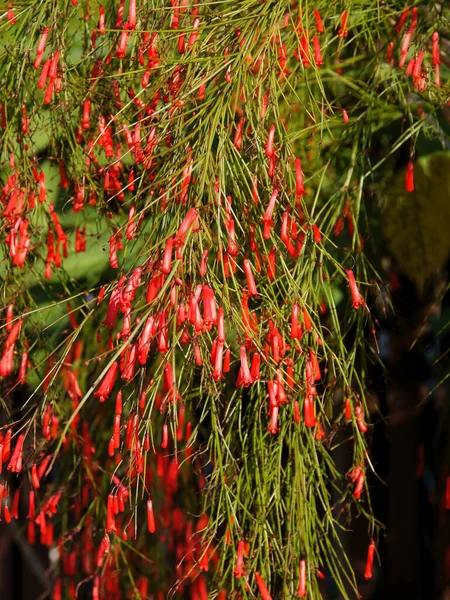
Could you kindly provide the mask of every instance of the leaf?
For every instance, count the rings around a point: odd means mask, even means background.
[[[450,252],[450,237],[449,233],[450,211],[450,152],[438,152],[419,158],[414,164],[414,192],[405,191],[405,169],[401,170],[395,176],[389,191],[385,194],[383,208],[383,223],[385,236],[400,269],[404,273],[416,284],[419,293],[422,293],[427,280],[447,262]]]

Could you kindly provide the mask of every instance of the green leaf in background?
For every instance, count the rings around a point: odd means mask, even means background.
[[[444,266],[450,254],[450,151],[430,154],[415,161],[414,168],[415,189],[412,193],[405,190],[405,169],[398,172],[384,198],[383,215],[385,236],[399,267],[416,285],[419,293],[422,293],[427,280],[438,270]]]

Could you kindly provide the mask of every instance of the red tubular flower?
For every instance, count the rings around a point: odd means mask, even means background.
[[[174,380],[172,364],[168,362],[165,366],[164,369],[163,386],[163,390],[164,392],[168,392],[172,390],[174,382]]]
[[[347,37],[348,35],[347,24],[348,14],[347,10],[344,10],[341,17],[341,26],[338,33],[338,37],[342,38],[343,37]]]
[[[11,443],[12,433],[10,429],[9,428],[6,432],[3,442],[3,463],[4,463],[9,460],[11,453]]]
[[[17,321],[10,331],[10,332],[7,339],[5,343],[6,348],[14,346],[15,343],[19,335],[23,321],[22,319],[18,321]]]
[[[34,462],[31,468],[31,478],[32,484],[35,489],[37,489],[40,487],[40,483],[39,478],[37,474],[37,468],[35,463]]]
[[[200,348],[197,343],[194,346],[194,353],[195,361],[197,366],[202,366],[203,362]]]
[[[46,472],[52,458],[53,457],[49,454],[50,455],[45,456],[37,468],[36,474],[39,479],[39,480],[46,475]]]
[[[304,307],[303,312],[303,318],[305,329],[307,331],[312,329],[312,322],[310,318],[308,313]]]
[[[292,389],[295,385],[294,374],[293,367],[294,363],[292,359],[287,359],[286,362],[286,384]]]
[[[127,44],[128,46],[128,41],[130,33],[128,30],[124,30],[121,35],[119,40],[119,44],[116,51],[116,56],[119,58],[124,58],[126,54]]]
[[[268,379],[267,384],[269,399],[269,413],[267,414],[271,414],[273,408],[278,406],[277,391],[277,382],[275,381],[269,380]]]
[[[411,74],[414,80],[414,83],[418,82],[419,78],[420,78],[421,72],[422,63],[424,55],[424,51],[422,49],[418,54],[414,62],[414,65]]]
[[[312,367],[312,371],[314,380],[316,381],[320,381],[321,379],[321,375],[319,363],[315,352],[311,349],[310,348],[309,353],[310,360]]]
[[[279,339],[279,338],[276,334],[272,338],[272,354],[274,361],[278,364],[280,361]]]
[[[397,34],[400,33],[401,29],[402,29],[405,22],[408,16],[409,12],[409,8],[408,8],[406,9],[405,9],[400,18],[398,23],[397,24],[394,28],[394,29]]]
[[[355,278],[352,270],[348,269],[346,272],[349,283],[352,299],[353,306],[356,310],[360,307],[365,305],[364,300],[360,294],[356,284]]]
[[[113,389],[118,372],[118,364],[116,360],[110,367],[98,389],[94,394],[95,397],[99,398],[100,402],[104,402],[104,401],[109,395]]]
[[[300,414],[299,405],[297,400],[295,400],[293,405],[294,417],[294,421],[295,423],[299,423],[301,419]]]
[[[318,441],[320,441],[324,438],[325,434],[320,421],[317,421],[317,428],[315,434],[315,439]]]
[[[400,48],[400,57],[398,65],[401,68],[403,68],[405,64],[407,57],[411,40],[412,35],[412,31],[410,28],[406,33],[402,41]]]
[[[167,423],[165,423],[163,424],[162,435],[161,448],[166,449],[168,446],[168,427]]]
[[[292,258],[296,258],[296,249],[290,238],[288,234],[288,227],[292,222],[287,211],[284,211],[282,218],[282,222],[280,232],[280,236],[282,240],[285,244],[289,254]]]
[[[262,220],[263,222],[268,224],[272,223],[272,218],[275,205],[278,194],[278,190],[276,187],[273,191],[267,207]],[[265,239],[269,239],[267,238],[265,237]]]
[[[229,255],[235,257],[238,253],[238,247],[235,234],[235,229],[234,220],[230,217],[226,226],[228,239],[227,251]]]
[[[152,500],[149,498],[147,501],[147,518],[148,530],[150,533],[154,533],[156,531],[154,513]]]
[[[162,311],[160,314],[158,328],[159,326],[158,343],[158,351],[163,354],[169,351],[168,338],[168,329],[166,321],[166,312]]]
[[[364,418],[363,409],[361,405],[357,405],[355,408],[355,414],[357,422],[358,429],[363,433],[367,432],[367,426],[364,421]]]
[[[108,533],[112,531],[113,532],[117,532],[117,529],[115,523],[113,506],[114,502],[114,496],[110,493],[107,500],[106,519],[106,530]]]
[[[29,504],[28,513],[26,518],[31,520],[34,521],[35,517],[35,494],[33,490],[32,489],[29,493]]]
[[[46,91],[44,95],[44,101],[43,99],[44,104],[48,104],[51,102],[53,94],[53,90],[55,82],[55,79],[51,79],[48,84]]]
[[[127,350],[124,365],[122,372],[121,378],[128,382],[132,380],[134,375],[135,366],[137,357],[137,344],[133,344],[127,348]]]
[[[78,328],[78,324],[77,323],[74,315],[74,311],[69,303],[67,303],[68,313],[69,321],[71,326],[74,330]]]
[[[105,28],[105,18],[104,7],[100,5],[99,10],[99,17],[98,28],[98,32],[100,35],[104,35],[106,33]]]
[[[352,415],[351,410],[351,406],[349,398],[346,398],[345,401],[345,409],[344,414],[345,412],[345,418],[348,420],[350,420]]]
[[[4,510],[4,518],[6,523],[10,523],[11,519],[11,516],[8,504],[5,501]]]
[[[161,267],[161,273],[169,274],[171,270],[172,256],[173,242],[173,238],[169,237],[166,241],[165,250]]]
[[[224,309],[223,307],[219,307],[218,312],[218,342],[224,343],[226,339],[225,335],[224,314]]]
[[[191,227],[195,224],[198,219],[198,213],[195,208],[191,208],[186,215],[177,232],[174,238],[174,246],[182,246],[184,243],[184,239],[187,233]]]
[[[245,574],[244,569],[244,557],[245,543],[242,539],[238,543],[236,563],[235,571],[234,569],[233,573],[237,579]]]
[[[203,318],[204,324],[209,330],[213,324],[217,324],[217,312],[214,294],[214,291],[208,285],[204,285],[202,289],[203,303],[203,309],[204,313]]]
[[[189,319],[192,325],[194,325],[196,333],[198,333],[202,330],[204,323],[200,313],[199,304],[200,295],[202,290],[202,286],[200,284],[196,289],[195,293],[191,295],[189,306]]]
[[[440,65],[441,62],[439,50],[439,35],[437,31],[434,31],[432,35],[432,64],[433,66]]]
[[[38,69],[40,66],[42,62],[43,58],[43,53],[41,54],[37,54],[33,65],[35,69]]]
[[[304,404],[303,408],[304,416],[304,420],[305,426],[310,428],[314,427],[316,423],[315,414],[315,410],[314,403],[312,395],[307,394],[304,399]]]
[[[13,346],[9,347],[5,347],[4,352],[0,361],[0,376],[5,377],[11,374],[13,368],[14,348]]]
[[[365,478],[363,470],[359,468],[358,467],[355,471],[354,479],[356,482],[355,489],[354,487],[353,495],[355,499],[360,499],[364,486],[364,482]]]
[[[7,469],[13,472],[19,473],[22,468],[22,459],[23,447],[25,436],[24,434],[20,434],[16,442],[16,444],[9,463]]]
[[[17,489],[16,489],[14,494],[13,499],[11,511],[11,517],[14,519],[18,519],[19,517],[20,495],[20,488],[19,488]]]
[[[252,180],[252,187],[251,187],[253,202],[254,200],[255,205],[259,203],[258,189],[257,186],[257,177],[254,175],[253,174],[251,178]]]
[[[233,141],[234,145],[238,151],[240,151],[242,147],[242,133],[244,122],[244,118],[242,117],[239,121],[236,130]]]
[[[322,242],[322,236],[320,231],[318,227],[314,224],[312,226],[314,241],[319,244],[320,243]]]
[[[413,34],[417,26],[418,13],[418,9],[417,7],[413,7],[411,10],[411,25],[410,29]]]
[[[83,108],[82,128],[86,130],[90,128],[90,115],[91,103],[89,99],[88,99],[84,101]]]
[[[256,580],[261,596],[263,600],[272,600],[272,598],[261,575],[257,572],[255,572],[255,576]]]
[[[248,296],[257,296],[258,294],[255,282],[250,263],[249,259],[244,259],[243,264],[244,273],[245,273],[247,281],[248,291]]]
[[[322,33],[324,32],[324,28],[321,16],[318,10],[314,10],[314,14],[316,23],[316,26],[318,33]]]
[[[28,360],[28,353],[23,351],[20,361],[19,371],[17,375],[17,382],[24,386],[26,379]]]
[[[209,569],[209,564],[208,549],[205,549],[198,564],[198,567],[200,571],[206,571],[206,573]]]
[[[109,254],[110,264],[111,268],[116,269],[117,269],[119,265],[117,257],[116,244],[116,239],[114,235],[110,235],[109,246]]]
[[[304,67],[307,68],[310,66],[311,62],[310,56],[309,39],[307,32],[303,32],[302,36],[301,36],[299,45],[298,50],[296,53],[297,58],[301,61]]]
[[[296,194],[297,198],[300,198],[307,193],[304,187],[303,174],[302,170],[301,161],[299,158],[295,158],[296,176]]]
[[[240,374],[242,378],[242,384],[246,387],[250,386],[253,382],[253,380],[248,364],[246,348],[243,344],[240,347],[240,355],[241,365]]]
[[[314,35],[313,37],[314,55],[314,59],[317,67],[321,67],[324,63],[321,52],[319,39],[317,35]]]
[[[105,534],[100,543],[97,556],[97,567],[101,567],[103,564],[104,559],[104,555],[109,553],[110,549],[110,539],[107,533],[105,531]]]
[[[302,598],[306,597],[306,564],[305,560],[300,560],[299,584],[297,592],[297,595]]]
[[[266,150],[265,148],[266,156],[269,157],[269,158],[273,156],[274,152],[273,145],[276,126],[273,123],[270,127],[268,137],[266,144]]]
[[[375,544],[373,540],[372,540],[368,546],[368,550],[365,569],[364,576],[366,580],[371,579],[373,574],[372,571],[375,549]]]
[[[137,434],[138,422],[138,415],[135,413],[130,415],[126,427],[126,434],[125,445],[128,450],[130,450],[134,444],[136,439]]]
[[[188,49],[190,49],[195,43],[197,39],[198,35],[198,29],[200,24],[200,20],[197,16],[194,21],[193,26],[193,30],[190,35],[189,38],[187,45]]]
[[[57,65],[59,58],[60,54],[60,50],[57,50],[54,55],[53,55],[48,74],[48,77],[52,80],[56,78],[57,70]]]
[[[223,371],[224,373],[228,373],[230,370],[231,356],[231,352],[230,348],[226,348],[228,349],[225,351],[223,367]]]
[[[388,44],[386,52],[386,62],[392,62],[393,63],[392,55],[395,44],[395,41],[393,40],[388,43]]]
[[[269,163],[268,174],[269,178],[273,179],[275,175],[276,159],[276,154],[274,150],[271,156],[270,155]]]
[[[212,343],[211,348],[211,358],[210,360],[212,365],[214,365],[215,361],[216,354],[218,341],[216,340],[215,339]]]
[[[260,362],[261,358],[259,353],[255,351],[252,357],[251,368],[251,375],[254,381],[258,381],[260,378]]]
[[[37,86],[40,89],[44,89],[48,75],[49,70],[51,62],[51,60],[47,59],[43,66]]]
[[[129,9],[128,24],[128,28],[134,30],[136,27],[136,0],[130,0]]]
[[[223,342],[217,342],[215,349],[214,362],[214,369],[212,377],[217,382],[225,378],[222,373],[223,361],[223,351],[224,347]]]
[[[123,277],[119,281],[117,287],[112,291],[109,303],[108,304],[107,312],[105,320],[101,323],[111,329],[115,327],[115,323],[117,315],[119,308],[122,291],[122,288],[127,278]],[[103,299],[103,295],[99,294],[99,298]]]
[[[278,423],[278,419],[279,409],[278,405],[276,405],[271,408],[270,419],[270,423],[268,429],[269,432],[273,435],[275,435],[279,430]]]
[[[299,308],[298,304],[294,303],[292,307],[291,318],[291,339],[301,339],[302,335],[302,329],[298,322],[299,314]]]
[[[407,192],[411,192],[415,190],[414,183],[414,165],[411,159],[408,163],[406,171],[405,184],[405,188]]]
[[[205,278],[207,270],[208,253],[208,249],[205,249],[202,254],[200,266],[200,276]]]
[[[158,295],[164,283],[165,278],[164,274],[155,274],[151,278],[148,285],[146,296],[146,302],[149,304],[158,297]]]
[[[207,84],[203,83],[199,86],[197,97],[199,101],[203,101],[205,96],[206,85]],[[203,74],[202,79],[204,79],[204,75]]]
[[[45,46],[49,31],[49,27],[45,28],[44,29],[39,40],[36,50],[36,54],[41,56],[44,52]]]

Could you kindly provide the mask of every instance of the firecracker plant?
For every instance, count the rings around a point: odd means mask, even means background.
[[[76,598],[83,585],[94,599],[322,598],[323,583],[331,580],[344,599],[358,597],[354,569],[341,544],[341,535],[358,515],[367,521],[367,579],[371,579],[380,527],[372,513],[366,475],[371,471],[366,381],[368,364],[377,360],[376,324],[371,315],[371,291],[378,276],[364,255],[364,243],[370,243],[369,204],[375,203],[369,190],[387,181],[389,159],[406,149],[405,187],[414,190],[415,140],[423,129],[433,136],[436,113],[448,100],[439,38],[449,25],[442,5],[388,0],[305,1],[77,0],[21,0],[2,4],[0,27],[1,275],[0,449],[2,520],[18,519],[19,530],[29,543],[52,547],[52,598]],[[346,446],[351,468],[338,468],[333,457],[337,446]],[[371,140],[383,131],[384,149],[371,154]]]

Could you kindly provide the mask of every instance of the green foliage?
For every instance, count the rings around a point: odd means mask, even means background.
[[[416,284],[418,290],[422,293],[425,285],[434,274],[445,265],[450,254],[450,241],[448,224],[450,217],[450,158],[448,152],[430,154],[420,158],[415,162],[414,175],[414,192],[406,192],[404,184],[405,174],[404,170],[398,173],[390,185],[383,205],[384,231],[391,249],[400,269]]]
[[[44,465],[35,518],[30,520],[27,536],[38,524],[44,545],[60,544],[63,568],[57,571],[54,596],[69,597],[78,581],[91,582],[93,597],[117,598],[190,593],[192,598],[219,598],[254,598],[257,593],[255,573],[260,573],[276,598],[294,598],[298,591],[300,561],[306,561],[307,597],[322,597],[321,569],[344,598],[354,598],[359,583],[340,541],[355,515],[367,518],[368,544],[379,532],[370,504],[365,474],[372,469],[366,437],[366,379],[369,362],[376,359],[368,290],[376,275],[364,256],[368,194],[387,182],[386,164],[404,148],[410,153],[427,124],[410,100],[419,93],[422,111],[435,124],[448,95],[448,85],[437,86],[431,43],[432,31],[446,28],[449,16],[436,5],[419,7],[416,26],[413,10],[400,34],[392,30],[405,7],[398,1],[298,2],[137,2],[136,25],[130,24],[133,3],[104,2],[105,32],[99,26],[99,2],[24,1],[14,5],[16,24],[8,12],[0,25],[2,206],[1,235],[2,304],[15,306],[13,322],[1,322],[3,431],[26,435],[22,470],[6,482],[10,493],[16,485],[27,495],[33,464]],[[414,81],[398,65],[407,28],[414,28],[408,58],[425,48],[424,69]],[[446,159],[437,155],[417,163],[415,177],[432,179],[433,164]],[[386,208],[399,214],[400,200],[422,202],[419,191],[398,195]],[[50,28],[42,63],[35,70],[36,49],[44,28]],[[341,445],[350,457],[347,473],[335,464],[333,451]],[[37,86],[45,61],[57,56],[53,76]],[[235,573],[239,541],[247,544],[242,577]],[[218,320],[206,296],[224,313],[225,341],[219,339]],[[147,500],[152,498],[157,532],[147,532]],[[18,264],[16,239],[29,241],[23,264]],[[12,344],[9,330],[23,318],[21,333]],[[230,369],[222,376],[221,350],[230,355]],[[293,336],[292,315],[297,305],[300,333]],[[258,292],[252,292],[245,261],[249,261]],[[436,267],[434,250],[420,282]],[[168,240],[175,242],[168,265],[163,264]],[[246,380],[246,360],[261,362]],[[108,391],[104,387],[116,364],[119,372]],[[325,31],[320,32],[313,10],[321,11]],[[75,557],[76,577],[67,566],[68,555]],[[54,540],[42,525],[46,518],[54,528]],[[179,233],[188,215],[195,215],[183,235]],[[49,510],[48,498],[59,498],[57,509]],[[384,57],[391,41],[395,42],[391,60]],[[358,280],[348,285],[349,269]]]

